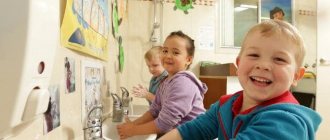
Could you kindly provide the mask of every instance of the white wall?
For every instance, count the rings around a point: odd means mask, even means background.
[[[311,71],[315,73],[316,73],[316,69],[311,66],[316,63],[316,58],[317,42],[316,44],[317,36],[317,24],[317,20],[316,9],[317,1],[315,0],[296,0],[295,3],[294,7],[295,9],[293,10],[295,19],[295,25],[301,33],[306,45],[306,55],[304,64],[310,65],[309,66],[306,71]],[[305,15],[299,14],[299,10],[312,11],[316,14],[314,15]]]
[[[329,35],[330,29],[329,25],[330,21],[330,11],[328,10],[330,6],[330,1],[328,0],[318,0],[318,5],[317,3],[318,10],[317,14],[318,20],[317,19],[318,25],[317,23],[318,27],[317,34],[318,35],[317,42],[318,43],[317,50],[318,60],[323,59],[327,60],[327,62],[325,63],[318,62],[317,73],[318,71],[317,82],[317,86],[316,107],[316,111],[319,112],[322,118],[323,119],[321,124],[317,133],[317,140],[325,140],[329,139],[330,125],[330,112],[329,107],[330,99],[329,88],[329,84],[328,82],[330,78],[329,71],[330,73],[330,59],[329,55],[330,51],[329,44]]]

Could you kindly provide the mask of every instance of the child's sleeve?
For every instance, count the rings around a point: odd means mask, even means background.
[[[166,88],[166,93],[163,93],[166,95],[162,95],[162,102],[159,103],[162,104],[162,105],[157,118],[156,117],[155,122],[158,128],[164,133],[174,128],[179,125],[183,118],[187,117],[192,111],[193,107],[193,103],[195,102],[197,96],[199,96],[200,100],[202,100],[202,96],[200,94],[198,90],[198,88],[191,80],[187,78],[182,76],[183,77],[177,77],[170,82]],[[158,96],[158,93],[155,95]]]
[[[219,107],[219,101],[215,103],[214,103],[206,113],[200,115],[195,119],[182,125],[177,128],[183,140],[190,140],[192,139],[205,140],[203,139],[208,140],[217,138],[218,134],[219,123],[218,119],[217,114]]]
[[[161,104],[160,98],[161,98],[159,94],[156,94],[155,99],[151,104],[149,108],[150,113],[151,113],[154,118],[157,118],[161,109],[160,103]]]

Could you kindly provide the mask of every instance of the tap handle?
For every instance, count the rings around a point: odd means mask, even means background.
[[[111,93],[111,95],[113,99],[114,100],[118,100],[119,98],[119,96],[117,94],[113,93]]]
[[[113,102],[114,104],[118,104],[119,107],[123,106],[122,105],[122,103],[120,98],[117,94],[111,93],[112,97],[114,101]]]
[[[129,93],[127,89],[124,87],[120,87],[120,88],[122,92],[122,98],[123,98],[126,97],[124,98],[129,97]]]

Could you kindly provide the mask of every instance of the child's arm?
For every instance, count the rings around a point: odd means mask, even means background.
[[[148,101],[153,102],[155,98],[155,95],[149,92],[147,92],[145,96],[145,97]]]
[[[132,122],[133,124],[138,125],[146,123],[155,119],[153,118],[152,114],[148,111],[146,112],[140,117],[133,121]]]
[[[182,140],[182,138],[178,130],[176,129],[175,129],[171,130],[171,131],[167,133],[158,140]]]
[[[154,119],[150,112],[148,111],[145,113],[140,117],[133,121],[130,121],[127,117],[125,123],[121,124],[117,126],[118,134],[119,134],[121,139],[125,139],[132,136],[139,135],[143,135],[155,133],[159,133],[159,130],[153,120],[155,120]]]
[[[205,113],[200,115],[195,119],[184,124],[176,128],[179,133],[180,133],[180,137],[183,139],[190,139],[207,140],[216,138],[218,135],[219,127],[219,123],[217,115],[218,114],[219,106],[219,102],[215,102],[217,103],[212,104],[210,109],[205,112]],[[166,135],[165,139],[167,137]]]
[[[122,125],[118,125],[117,127],[118,133],[121,139],[125,139],[132,136],[139,135],[144,135],[151,134],[160,133],[160,131],[157,127],[154,121],[149,121],[149,122],[138,125],[137,125],[130,123],[126,123]]]
[[[180,126],[175,129],[172,130],[164,135],[160,140],[173,140],[192,139],[196,139],[200,140],[207,139],[213,139],[217,137],[218,131],[218,124],[219,124],[217,116],[216,116],[219,104],[218,103],[213,104],[210,109],[206,113],[199,116],[195,119]]]

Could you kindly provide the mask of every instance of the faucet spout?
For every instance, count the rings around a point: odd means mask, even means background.
[[[118,95],[113,93],[114,94],[111,94],[113,98],[113,117],[112,121],[115,122],[121,122],[123,117],[122,101]]]
[[[123,107],[128,107],[131,99],[129,97],[129,93],[127,89],[123,87],[120,87],[120,88],[122,92],[122,101]]]
[[[86,126],[87,127],[83,128],[85,135],[85,140],[94,139],[98,139],[102,137],[102,120],[101,122],[102,116],[102,112],[103,107],[100,103],[99,105],[94,105],[88,112],[86,117],[84,118],[87,118],[85,122]],[[97,111],[96,114],[94,118],[91,117],[93,112],[98,109],[101,110],[101,113],[99,115]]]
[[[89,120],[91,119],[90,116],[91,118],[91,113],[95,111],[93,110],[100,109],[102,112],[103,108],[102,104],[98,104],[98,105],[93,106],[88,112],[87,116]],[[101,116],[103,115],[99,114],[100,117],[103,117]]]

